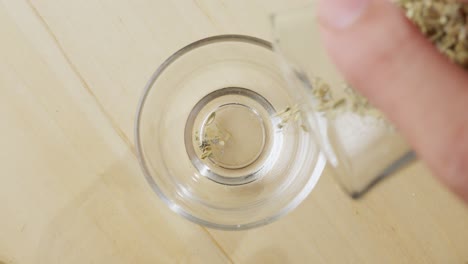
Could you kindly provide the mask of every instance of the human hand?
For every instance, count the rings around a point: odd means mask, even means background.
[[[318,14],[322,32],[322,36],[331,57],[348,82],[371,101],[376,107],[382,110],[406,138],[421,159],[425,161],[437,177],[468,203],[468,72],[460,67],[452,63],[435,48],[405,17],[402,10],[387,0],[320,0]]]

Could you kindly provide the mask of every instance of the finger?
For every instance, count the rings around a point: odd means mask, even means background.
[[[321,0],[319,7],[319,19],[322,29],[322,37],[334,62],[349,82],[392,120],[414,148],[420,157],[425,160],[439,178],[447,184],[468,202],[468,73],[450,62],[436,50],[402,14],[401,10],[388,1],[380,0]]]

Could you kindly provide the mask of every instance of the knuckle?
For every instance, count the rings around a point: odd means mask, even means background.
[[[369,83],[378,83],[384,80],[389,85],[395,80],[395,76],[401,75],[405,67],[408,67],[408,59],[417,55],[416,51],[419,47],[413,40],[418,36],[418,32],[411,25],[406,25],[405,21],[400,21],[397,23],[389,23],[382,26],[385,30],[378,28],[370,30],[372,33],[367,40],[371,49],[364,55],[355,55],[360,57],[360,67],[351,68],[351,82],[362,84]],[[371,87],[366,87],[370,89],[366,92],[376,92],[380,89],[374,89]],[[393,32],[390,40],[385,32]],[[360,69],[366,69],[365,71]]]

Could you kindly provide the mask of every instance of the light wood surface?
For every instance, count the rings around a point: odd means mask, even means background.
[[[0,4],[0,237],[0,264],[150,263],[468,263],[468,209],[434,180],[422,164],[415,164],[380,185],[361,201],[351,201],[339,188],[329,173],[325,173],[315,190],[301,206],[288,216],[273,224],[249,231],[227,232],[206,229],[191,223],[172,213],[149,189],[140,171],[133,149],[133,117],[142,88],[151,74],[164,59],[179,48],[195,40],[216,34],[231,33],[245,34],[270,39],[271,33],[267,16],[272,12],[301,5],[305,0],[246,1],[228,0],[165,1],[161,0],[62,0],[2,0]]]

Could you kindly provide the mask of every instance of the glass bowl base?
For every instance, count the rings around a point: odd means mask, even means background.
[[[192,110],[188,118],[185,129],[185,146],[190,160],[200,174],[219,184],[230,185],[242,185],[260,179],[265,173],[269,163],[273,163],[275,154],[271,152],[281,141],[281,134],[274,131],[276,127],[274,117],[275,109],[263,96],[249,89],[237,87],[226,87],[212,92],[201,99]]]

